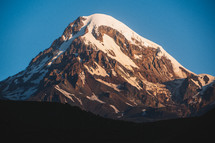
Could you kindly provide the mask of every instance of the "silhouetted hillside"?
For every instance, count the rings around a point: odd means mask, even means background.
[[[215,126],[214,122],[215,120],[215,110],[212,110],[206,114],[200,117],[181,119],[168,120],[150,123],[141,123],[141,124],[122,121],[119,121],[103,118],[87,112],[75,107],[68,105],[57,103],[14,101],[0,101],[0,125],[1,135],[0,133],[1,140],[6,139],[9,141],[13,140],[17,141],[29,142],[90,142],[94,141],[99,142],[144,142],[148,143],[153,142],[175,142],[210,142],[215,139],[213,137]]]

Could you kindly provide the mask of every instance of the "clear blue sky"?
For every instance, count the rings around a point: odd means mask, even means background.
[[[159,44],[186,68],[198,74],[203,73],[207,73],[215,76],[215,2],[211,0],[130,0],[49,0],[0,0],[0,81],[19,72],[27,67],[32,58],[36,56],[41,51],[49,47],[53,41],[61,35],[68,24],[74,20],[79,16],[85,16],[97,13],[102,13],[110,15],[124,23],[136,32],[142,36]]]

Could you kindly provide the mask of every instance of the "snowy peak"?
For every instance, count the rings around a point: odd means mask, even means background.
[[[143,44],[146,46],[156,47],[160,47],[161,46],[149,40],[142,37],[135,32],[123,23],[112,17],[108,15],[102,14],[95,14],[88,16],[84,16],[80,17],[68,26],[73,27],[79,27],[79,30],[84,27],[86,27],[90,33],[91,32],[92,32],[94,29],[97,33],[100,26],[107,26],[117,30],[118,31],[123,35],[133,44],[135,44],[135,42],[138,42]],[[70,36],[69,39],[75,34],[77,33],[77,31],[73,31]]]
[[[127,26],[113,17],[102,14],[94,14],[92,15],[79,17],[67,26],[61,37],[55,40],[50,47],[37,55],[25,70],[1,82],[0,83],[0,99],[44,101],[67,103],[73,106],[77,106],[83,109],[106,117],[136,121],[157,120],[170,117],[159,117],[160,113],[168,114],[171,110],[171,115],[183,117],[196,112],[201,108],[206,107],[213,104],[215,84],[215,77],[205,74],[197,75],[186,69],[170,55],[159,45],[139,35]],[[154,114],[155,110],[159,111],[159,115]],[[154,116],[148,116],[151,112]],[[183,103],[186,107],[180,105]]]
[[[63,50],[64,51],[65,51],[74,39],[80,36],[84,39],[86,44],[90,43],[96,45],[98,49],[104,51],[104,47],[107,49],[110,49],[114,51],[114,49],[109,46],[111,45],[106,45],[104,46],[104,43],[112,43],[114,42],[110,42],[110,38],[108,38],[109,34],[110,28],[115,30],[118,31],[114,34],[120,33],[123,37],[124,35],[125,39],[123,42],[127,42],[126,46],[133,45],[143,49],[144,48],[153,48],[157,50],[157,58],[165,57],[166,58],[171,61],[172,67],[175,75],[179,77],[179,78],[183,78],[187,77],[187,74],[190,73],[194,74],[185,68],[175,59],[170,55],[159,45],[139,35],[127,26],[121,22],[114,18],[108,15],[102,14],[92,14],[94,15],[80,17],[68,26],[61,37],[61,40],[66,42],[64,42],[59,49],[61,54]],[[138,68],[129,58],[128,62],[133,64],[128,64],[127,67],[131,69],[131,66],[137,68]],[[134,54],[133,56],[138,57],[142,57],[141,53],[138,55]],[[101,33],[104,31],[104,27],[108,27],[109,29],[106,28],[106,32]],[[119,51],[117,47],[116,49],[115,47],[115,51]],[[115,38],[113,35],[111,38]],[[120,57],[116,57],[117,60]],[[105,40],[103,41],[103,36]],[[108,42],[105,41],[106,39]],[[102,48],[101,43],[103,46]],[[55,57],[57,56],[56,54]]]
[[[156,44],[148,40],[147,40],[140,36],[135,32],[123,23],[112,17],[108,15],[102,14],[94,14],[89,16],[85,16],[83,17],[87,19],[86,20],[85,24],[89,25],[87,27],[91,32],[94,28],[97,32],[99,26],[107,26],[117,30],[118,31],[123,35],[127,38],[126,39],[133,43],[134,43],[134,39],[144,43],[145,41],[145,45],[150,44],[154,46],[160,46]]]

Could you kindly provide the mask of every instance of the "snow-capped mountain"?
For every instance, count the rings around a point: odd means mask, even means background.
[[[110,16],[102,14],[94,14],[89,16],[84,16],[77,18],[74,22],[70,23],[61,36],[52,43],[51,47],[38,54],[30,63],[28,67],[19,73],[0,82],[0,98],[11,100],[25,100],[58,102],[71,104],[73,106],[77,106],[83,109],[105,117],[140,122],[179,117],[184,117],[196,114],[205,111],[213,106],[215,102],[215,77],[205,74],[197,75],[185,68],[170,55],[159,45],[139,35],[124,24]]]

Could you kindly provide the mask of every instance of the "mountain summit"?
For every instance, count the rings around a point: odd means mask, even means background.
[[[78,17],[74,22],[70,23],[63,33],[62,36],[55,40],[50,47],[37,55],[30,63],[27,68],[19,73],[0,82],[0,99],[13,100],[45,101],[52,102],[68,103],[73,106],[77,106],[84,110],[110,118],[139,122],[148,121],[152,121],[171,118],[184,117],[201,114],[214,106],[215,100],[215,77],[205,74],[198,75],[186,69],[170,55],[159,45],[142,37],[132,30],[126,25],[110,16],[102,14],[92,14],[94,15]]]

